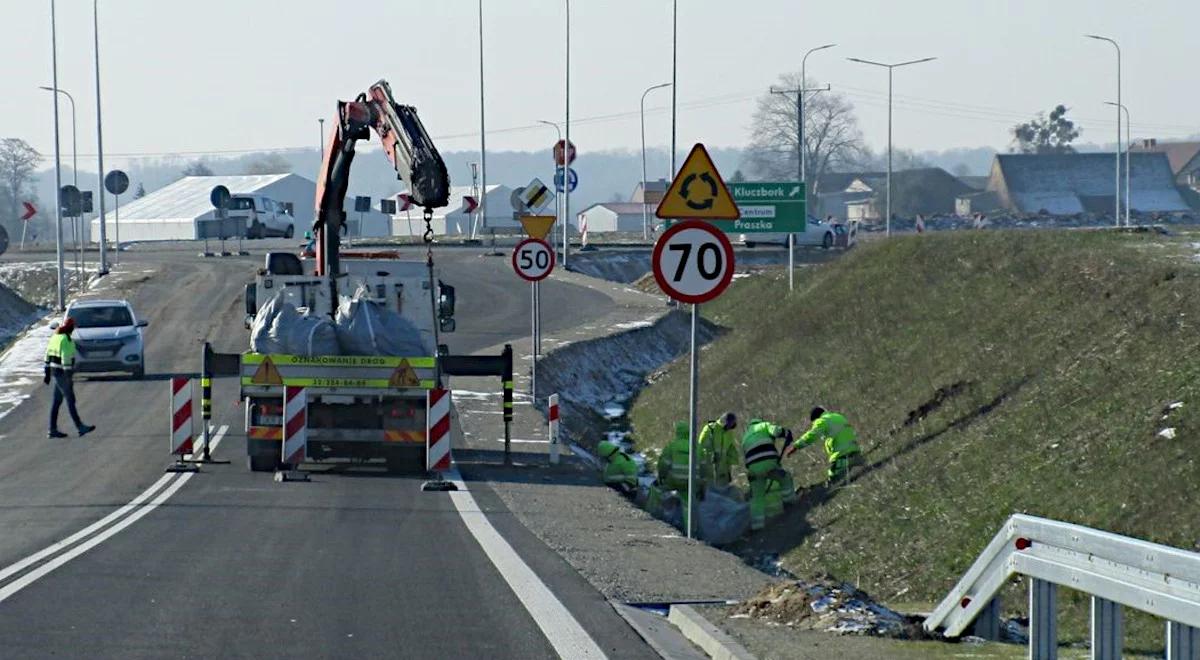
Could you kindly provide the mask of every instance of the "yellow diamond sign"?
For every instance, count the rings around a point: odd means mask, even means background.
[[[672,182],[656,210],[656,217],[664,219],[736,220],[742,216],[725,184],[708,154],[703,144],[697,143],[693,148]]]

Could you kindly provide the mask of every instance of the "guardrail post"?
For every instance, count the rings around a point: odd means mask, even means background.
[[[1166,625],[1166,660],[1200,660],[1200,629],[1180,623],[1168,621]]]
[[[1121,604],[1096,596],[1091,596],[1091,660],[1118,660],[1122,657],[1123,637],[1123,612]]]
[[[1030,578],[1029,620],[1030,660],[1057,660],[1056,587],[1054,583],[1035,578]]]
[[[991,641],[1001,641],[1001,602],[998,595],[987,603],[976,618],[973,624],[972,635]]]

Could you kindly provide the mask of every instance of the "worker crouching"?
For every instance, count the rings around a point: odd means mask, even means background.
[[[688,480],[689,476],[690,436],[689,425],[685,422],[677,422],[675,426],[675,434],[673,439],[663,450],[659,458],[657,469],[658,482],[661,487],[669,491],[676,491],[679,495],[684,514],[684,522],[686,526],[686,513],[688,509]],[[705,476],[711,472],[705,453],[701,451],[697,467],[696,498],[702,499],[706,483]]]
[[[784,455],[789,455],[797,449],[822,441],[828,461],[827,478],[827,486],[833,486],[848,484],[851,468],[862,463],[861,451],[857,443],[856,431],[840,413],[828,411],[818,405],[810,412],[811,428]]]
[[[628,494],[636,491],[638,486],[638,466],[631,456],[624,452],[618,444],[606,440],[600,442],[597,447],[598,453],[605,464],[603,474],[604,483],[624,493]]]
[[[733,412],[727,412],[718,419],[704,425],[699,436],[700,450],[711,465],[711,475],[706,474],[712,487],[723,488],[729,486],[732,480],[732,471],[741,459],[735,432],[737,425],[737,418]]]
[[[784,439],[783,449],[786,453],[794,439],[791,431],[781,426],[760,420],[752,420],[742,440],[742,452],[750,488],[750,525],[752,530],[764,529],[766,521],[783,513],[783,504],[796,501],[794,484],[791,476],[782,466],[780,449],[775,445],[778,439]]]

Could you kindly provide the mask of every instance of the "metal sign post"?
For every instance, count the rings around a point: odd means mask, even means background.
[[[686,533],[689,538],[695,538],[693,523],[695,519],[699,417],[698,409],[699,387],[698,325],[700,304],[716,298],[732,281],[734,266],[733,248],[724,232],[709,223],[696,220],[688,220],[673,225],[663,233],[655,245],[652,260],[654,276],[661,290],[674,300],[691,304],[689,403],[689,471],[686,526]]]
[[[536,400],[536,370],[540,339],[539,282],[553,270],[555,262],[554,250],[549,244],[538,238],[526,238],[515,247],[512,256],[513,268],[517,275],[531,283],[531,349],[532,360],[530,393],[532,399]]]

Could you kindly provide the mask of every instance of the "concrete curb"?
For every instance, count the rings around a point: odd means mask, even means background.
[[[684,636],[703,650],[714,660],[756,660],[754,656],[741,645],[724,632],[711,623],[690,605],[671,605],[668,620],[677,627]]]

